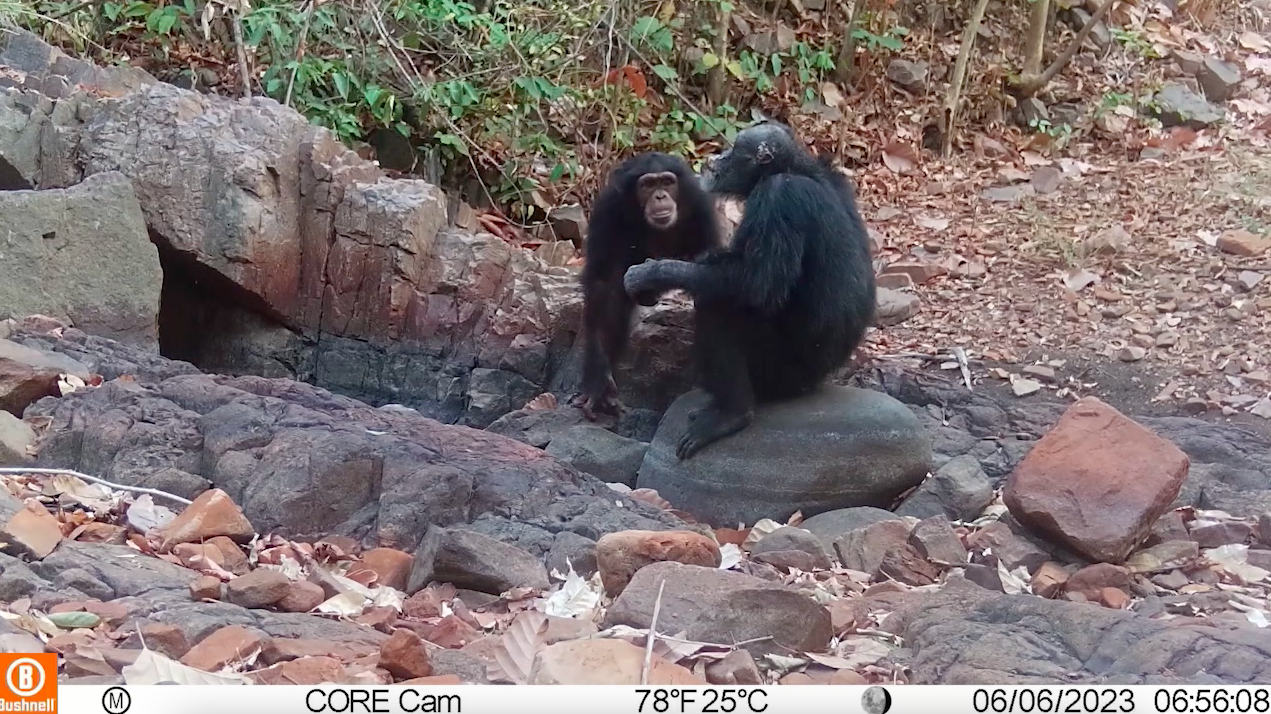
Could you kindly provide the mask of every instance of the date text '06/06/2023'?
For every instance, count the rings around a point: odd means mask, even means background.
[[[56,711],[116,714],[224,714],[289,714],[294,711],[315,714],[492,714],[505,712],[596,713],[600,708],[635,714],[803,714],[814,712],[885,714],[892,712],[925,712],[989,714],[1073,713],[1126,714],[1149,711],[1158,714],[1271,714],[1271,686],[925,686],[919,685],[863,686],[668,687],[607,685],[585,686],[384,686],[380,687],[314,686],[161,686],[115,687],[81,685],[59,687]],[[2,711],[49,711],[4,707]]]

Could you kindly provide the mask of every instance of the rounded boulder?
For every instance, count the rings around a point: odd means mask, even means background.
[[[711,444],[683,462],[675,457],[675,447],[688,424],[687,413],[708,403],[705,393],[697,389],[681,396],[667,410],[642,463],[636,486],[655,489],[671,504],[716,527],[735,527],[737,523],[751,524],[764,517],[782,522],[799,510],[807,517],[830,510],[862,506],[888,507],[897,496],[924,480],[932,464],[930,439],[918,419],[904,404],[879,391],[849,387],[826,386],[811,395],[759,407],[749,428]]]

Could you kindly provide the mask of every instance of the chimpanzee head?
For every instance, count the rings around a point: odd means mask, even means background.
[[[704,172],[703,183],[706,189],[719,195],[741,198],[745,198],[762,179],[770,175],[788,170],[800,149],[790,128],[778,122],[768,121],[747,128],[738,133],[731,147],[709,161]]]
[[[640,176],[636,185],[638,201],[643,210],[644,218],[649,225],[658,230],[667,230],[675,226],[678,219],[678,204],[679,188],[677,175],[672,170],[653,173],[646,173]]]

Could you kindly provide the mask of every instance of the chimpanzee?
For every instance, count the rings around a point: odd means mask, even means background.
[[[655,260],[631,267],[625,274],[625,288],[632,294],[683,288],[695,298],[695,352],[701,385],[711,398],[709,405],[690,414],[689,428],[676,447],[677,458],[686,459],[707,445],[744,429],[753,421],[755,404],[790,398],[815,391],[829,374],[845,364],[864,336],[875,310],[875,285],[866,229],[857,211],[850,183],[828,163],[809,154],[786,126],[771,121],[740,131],[732,147],[711,160],[705,178],[709,192],[745,200],[744,215],[728,248],[713,251],[695,261]]]
[[[592,421],[599,412],[617,416],[620,410],[612,368],[626,348],[634,302],[651,307],[665,290],[637,290],[630,297],[622,284],[626,269],[650,258],[694,259],[709,249],[719,247],[721,240],[713,201],[702,187],[694,173],[684,160],[661,152],[648,152],[629,158],[613,170],[607,183],[594,202],[584,249],[586,262],[581,277],[584,294],[584,361],[581,393],[571,401]]]

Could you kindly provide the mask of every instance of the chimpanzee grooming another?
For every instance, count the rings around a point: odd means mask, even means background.
[[[625,276],[625,288],[632,294],[683,288],[696,299],[695,352],[702,386],[712,399],[708,406],[689,414],[689,428],[676,447],[677,458],[686,459],[713,442],[744,429],[753,421],[755,404],[795,397],[815,391],[829,374],[846,363],[872,321],[875,304],[875,285],[866,229],[858,213],[850,183],[827,162],[820,161],[802,147],[788,128],[772,121],[747,128],[738,134],[732,148],[713,159],[705,177],[712,193],[745,199],[744,216],[728,248],[714,251],[695,262],[657,260],[630,267]]]
[[[690,260],[721,243],[713,201],[703,189],[694,173],[683,160],[664,153],[650,152],[631,157],[616,168],[595,201],[584,248],[586,261],[581,277],[584,294],[584,361],[581,393],[572,400],[591,421],[601,412],[617,416],[620,410],[612,368],[627,347],[634,301],[651,307],[665,290],[637,290],[630,297],[622,284],[626,269],[650,258],[677,258]]]

